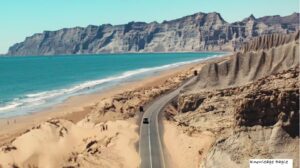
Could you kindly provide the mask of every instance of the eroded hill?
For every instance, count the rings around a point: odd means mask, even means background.
[[[199,148],[199,154],[194,155],[199,158],[200,167],[248,167],[249,158],[289,158],[294,159],[294,167],[298,167],[299,149],[299,83],[298,79],[299,75],[299,33],[288,35],[272,35],[260,37],[255,39],[244,47],[244,50],[234,55],[227,60],[217,63],[208,64],[202,68],[199,74],[197,83],[189,87],[174,101],[166,109],[166,114],[167,118],[177,125],[179,129],[191,136],[207,132],[212,133],[216,139],[209,151],[205,153]]]

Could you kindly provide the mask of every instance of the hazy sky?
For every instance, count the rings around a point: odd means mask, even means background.
[[[48,30],[55,30],[66,27],[82,26],[86,26],[90,24],[99,25],[106,23],[117,24],[123,24],[132,21],[145,21],[145,22],[169,20],[192,14],[198,12],[219,12],[227,22],[231,22],[240,20],[252,14],[256,17],[260,17],[266,15],[288,15],[299,10],[299,4],[298,0],[0,0],[0,53],[6,53],[9,46],[17,42],[21,42],[28,36]]]

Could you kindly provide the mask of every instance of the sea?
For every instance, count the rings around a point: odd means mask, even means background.
[[[217,53],[209,52],[207,53],[178,53],[120,54],[81,55],[38,56],[10,56],[0,57],[0,118],[6,118],[34,113],[62,102],[72,96],[102,91],[119,85],[123,83],[139,80],[151,76],[157,75],[163,71],[183,65],[201,61],[210,58],[224,55],[224,53]]]

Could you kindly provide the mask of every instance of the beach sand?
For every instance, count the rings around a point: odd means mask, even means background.
[[[187,78],[192,75],[194,70],[199,70],[206,63],[210,61],[220,61],[228,58],[226,56],[221,58],[213,58],[207,61],[200,62],[182,66],[161,72],[157,75],[133,82],[123,84],[101,92],[90,94],[71,97],[66,101],[43,111],[24,116],[5,119],[0,119],[0,150],[0,167],[9,167],[14,163],[18,166],[24,167],[29,166],[49,167],[68,166],[93,167],[138,167],[140,163],[137,144],[139,138],[138,131],[140,115],[135,115],[128,117],[124,117],[122,108],[129,107],[129,114],[137,111],[134,111],[138,105],[150,103],[154,98],[167,91],[176,87]],[[123,104],[115,100],[120,99],[120,95],[127,98]],[[172,145],[167,147],[169,152],[175,151],[182,150],[174,148]],[[167,133],[167,137],[175,136],[174,131],[170,126],[171,133]],[[103,125],[107,125],[109,130],[101,131]],[[96,142],[96,144],[88,145],[92,142]],[[122,109],[120,113],[119,105]],[[171,157],[178,158],[175,155]]]

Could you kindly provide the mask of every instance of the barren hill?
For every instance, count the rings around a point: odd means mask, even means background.
[[[283,34],[278,34],[266,35],[255,38],[250,42],[244,45],[243,51],[235,53],[230,59],[219,63],[213,63],[209,64],[202,68],[198,77],[198,81],[196,85],[192,86],[191,90],[193,91],[198,89],[209,88],[224,88],[232,86],[236,86],[248,83],[269,75],[285,70],[299,66],[299,32],[287,35]]]
[[[23,42],[17,43],[9,48],[8,55],[46,55],[69,54],[84,54],[107,53],[134,52],[166,52],[217,51],[232,51],[240,48],[244,42],[261,35],[275,33],[289,33],[299,30],[299,14],[294,13],[293,15],[283,17],[279,16],[271,16],[260,18],[256,18],[252,16],[241,21],[233,23],[226,22],[219,13],[200,13],[202,12],[169,21],[165,21],[161,23],[154,22],[150,23],[140,22],[132,22],[122,25],[114,25],[107,24],[99,26],[91,25],[84,27],[66,28],[55,31],[45,31],[42,33],[38,33],[26,38]]]
[[[208,64],[201,69],[196,83],[190,86],[175,100],[168,106],[165,113],[167,117],[176,124],[178,129],[184,130],[190,137],[196,137],[200,135],[204,132],[213,134],[216,139],[209,150],[197,149],[192,149],[199,152],[193,156],[199,158],[198,164],[204,168],[227,167],[238,168],[249,167],[249,159],[268,158],[266,159],[279,158],[289,158],[294,160],[294,167],[299,167],[299,83],[298,79],[299,75],[299,32],[290,35],[282,34],[274,34],[256,38],[244,46],[242,51],[235,54],[228,59],[222,62]],[[189,148],[197,148],[197,146],[190,144]],[[206,140],[199,139],[202,143]],[[204,147],[212,144],[207,143]]]

